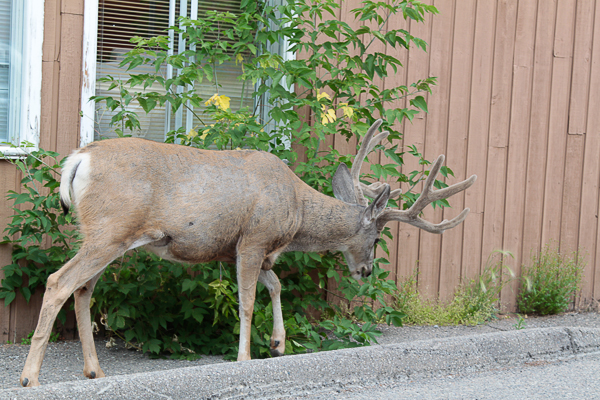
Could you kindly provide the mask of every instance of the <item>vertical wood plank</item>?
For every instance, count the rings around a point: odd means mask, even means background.
[[[512,71],[517,12],[517,2],[510,0],[499,0],[497,9],[491,103],[487,161],[485,205],[482,246],[482,264],[486,260],[489,254],[503,246],[504,216],[507,154],[512,85]]]
[[[6,161],[0,161],[0,189],[4,195],[9,189],[14,190],[17,176],[15,167]],[[4,306],[4,300],[0,300],[0,343],[4,343],[10,339],[9,333],[11,308]],[[0,196],[0,228],[3,231],[6,226],[10,221],[13,214],[11,203],[7,200],[5,196]],[[0,245],[0,267],[11,264],[12,252],[11,246],[7,245]],[[4,273],[0,268],[0,280],[4,278]]]
[[[57,145],[56,152],[66,155],[79,146],[79,136],[81,80],[82,45],[83,27],[83,16],[63,13],[62,16],[61,33],[60,72],[59,76],[58,101],[57,137],[56,141]]]
[[[386,224],[394,238],[392,242],[386,237],[384,237],[390,254],[388,259],[390,263],[389,267],[392,272],[389,278],[395,280],[397,284],[408,276],[414,267],[414,261],[418,256],[413,251],[412,255],[405,250],[411,246],[403,236],[402,227],[397,221]],[[401,62],[402,66],[398,69],[398,73],[388,76],[385,81],[385,89],[408,84],[408,58],[409,50],[399,45],[394,48],[389,45],[386,49],[386,54],[396,58]],[[388,26],[392,26],[396,29],[405,29],[411,33],[410,22],[404,19],[402,15],[395,15],[388,21]],[[406,99],[397,99],[388,104],[388,109],[405,108],[407,103]],[[397,145],[399,152],[403,151],[403,144],[402,140],[394,140],[393,143],[384,143],[388,148]],[[403,134],[405,133],[405,122],[396,122],[394,128]],[[389,181],[392,190],[402,186],[398,183]],[[402,267],[413,262],[411,270]],[[389,162],[385,156],[381,155],[382,162]],[[417,37],[422,38],[419,33],[413,31],[412,34]],[[378,256],[383,256],[382,250],[378,250]],[[408,261],[413,257],[412,261]]]
[[[83,15],[84,7],[84,1],[86,0],[64,0],[60,2],[61,9],[61,13],[64,14],[70,14]]]
[[[393,279],[397,284],[405,278],[406,274],[399,271],[400,260],[404,260],[406,256],[401,250],[401,244],[399,238],[400,223],[396,222],[390,222],[386,226],[395,239],[391,240],[386,236],[382,235],[388,246],[389,256],[379,247],[376,253],[377,257],[386,257],[391,264],[387,267],[391,271],[388,279]],[[399,60],[402,65],[396,74],[390,74],[385,80],[385,88],[388,89],[402,85],[407,85],[408,63],[408,50],[398,44],[396,47],[387,46],[386,50],[386,54]],[[388,26],[397,29],[409,29],[409,22],[405,20],[401,14],[397,14],[388,20]],[[388,109],[404,108],[406,105],[406,99],[398,99],[387,104]],[[402,140],[395,140],[391,143],[387,142],[382,143],[388,148],[398,145],[398,152],[402,151]],[[400,183],[389,178],[387,182],[393,191],[401,187]],[[384,154],[380,154],[380,162],[394,164],[396,163],[390,160]],[[394,128],[398,131],[404,133],[404,124],[396,122]],[[414,31],[415,36],[419,37]],[[398,167],[401,171],[402,167]]]
[[[379,247],[377,253],[377,257],[386,257],[390,262],[388,268],[391,272],[388,279],[392,279],[397,283],[402,280],[411,272],[406,273],[399,270],[401,260],[406,260],[407,256],[404,252],[405,243],[400,240],[399,234],[400,224],[397,222],[391,222],[386,225],[393,237],[393,241],[385,236],[382,237],[386,242],[389,252],[389,257]],[[408,50],[399,45],[395,47],[387,46],[386,50],[386,54],[395,58],[401,62],[402,66],[398,68],[398,73],[386,77],[384,88],[388,89],[402,85],[407,85],[408,57]],[[411,32],[409,22],[405,20],[401,14],[396,14],[389,19],[388,26],[397,29],[405,29]],[[404,108],[406,104],[406,99],[397,99],[387,105],[388,109]],[[402,151],[402,140],[394,140],[393,143],[383,142],[387,149],[397,144],[398,148],[398,152]],[[401,187],[400,183],[394,181],[390,178],[387,182],[393,190]],[[396,121],[394,129],[404,134],[404,124]],[[380,154],[380,162],[396,164],[387,158],[384,154]],[[421,37],[419,33],[413,31],[412,34],[417,37]]]
[[[464,94],[470,92],[473,59],[474,31],[474,21],[476,13],[476,1],[460,1],[460,12],[455,12],[450,86],[446,154],[447,163],[453,171],[455,176],[445,179],[449,185],[466,179],[467,146],[469,114],[469,96]],[[462,224],[444,233],[441,239],[441,256],[440,267],[439,296],[441,301],[450,301],[461,279],[463,236],[464,225]],[[457,216],[464,208],[464,191],[452,197],[449,201],[452,207],[443,209],[443,219],[449,220]]]
[[[56,61],[58,59],[60,52],[60,26],[61,22],[60,7],[60,1],[44,1],[44,36],[42,62]]]
[[[503,249],[513,253],[514,259],[509,257],[504,260],[506,265],[518,276],[520,272],[525,194],[525,188],[523,184],[526,178],[526,170],[523,166],[526,162],[529,133],[530,108],[532,100],[531,96],[533,63],[536,25],[531,22],[536,20],[538,3],[534,1],[519,2],[517,17],[514,56],[510,127],[505,201],[505,221],[504,226]],[[501,294],[505,306],[510,310],[516,309],[516,295],[518,288],[518,280],[513,280],[510,284],[506,285]]]
[[[575,34],[575,38],[573,54],[573,69],[571,85],[571,92],[569,110],[568,134],[585,134],[587,125],[588,101],[591,62],[595,16],[595,0],[577,2],[576,9]]]
[[[398,281],[403,280],[414,272],[415,268],[418,268],[418,280],[421,293],[426,293],[430,297],[435,297],[437,293],[437,279],[430,279],[436,275],[437,260],[435,265],[421,263],[421,254],[419,249],[421,234],[420,230],[411,225],[402,223],[398,225],[398,254],[400,258],[398,262]],[[419,171],[423,169],[416,158],[408,154],[408,146],[415,145],[420,152],[424,153],[425,135],[429,121],[421,112],[415,116],[411,122],[405,120],[402,141],[402,151],[406,152],[403,158],[404,162],[402,169],[402,174],[409,175],[411,171]],[[430,55],[412,45],[408,51],[406,63],[406,81],[408,85],[420,79],[428,78],[428,68]],[[431,33],[432,26],[447,19],[445,18],[430,17],[423,24],[410,20],[410,31],[412,35],[422,39],[429,43],[429,51],[434,52]],[[417,193],[421,191],[423,185],[419,184],[413,190]],[[410,109],[408,98],[403,106]],[[434,2],[435,6],[440,10],[440,3]],[[431,101],[432,97],[428,95],[426,100]],[[409,190],[405,186],[404,191]]]
[[[475,27],[471,89],[470,96],[469,128],[467,158],[467,176],[478,174],[478,181],[465,192],[465,206],[470,208],[470,214],[464,222],[463,249],[463,278],[468,280],[476,277],[481,272],[482,258],[481,252],[486,181],[487,151],[490,119],[490,106],[494,45],[494,28],[496,17],[496,2],[484,2],[477,2],[477,9],[474,23]]]
[[[581,297],[583,306],[591,304],[593,300],[600,297],[597,291],[598,285],[594,284],[595,278],[599,273],[597,253],[600,249],[598,224],[600,183],[600,146],[600,113],[597,112],[597,108],[600,103],[600,27],[595,26],[600,22],[600,2],[596,1],[594,10],[593,45],[591,53],[590,77],[587,104],[587,118],[585,132],[585,142],[583,163],[581,200],[578,235],[578,247],[582,250],[586,266],[584,272]],[[574,93],[579,90],[574,88]]]
[[[558,5],[554,42],[554,54],[552,76],[552,83],[548,138],[548,155],[546,167],[546,180],[544,198],[542,234],[542,243],[558,242],[560,238],[560,226],[563,202],[562,197],[564,188],[565,168],[565,159],[568,123],[568,116],[571,76],[575,13],[576,2],[572,0],[559,0]]]
[[[582,177],[583,169],[583,160],[585,141],[585,136],[578,134],[567,134],[564,186],[562,196],[563,203],[561,221],[560,248],[562,252],[572,252],[577,251],[578,246],[579,218],[581,206]]]
[[[557,1],[544,2],[544,6],[538,7],[534,61],[534,70],[532,92],[532,100],[530,122],[530,131],[527,160],[527,177],[525,183],[525,194],[522,254],[523,264],[527,265],[532,255],[540,250],[542,242],[541,235],[542,229],[545,182],[547,158],[549,121],[552,80],[553,49]]]
[[[40,142],[40,148],[47,150],[56,151],[57,126],[58,116],[59,83],[60,63],[56,61],[42,62],[42,82],[41,105]]]
[[[570,104],[568,122],[568,129],[566,153],[565,180],[563,195],[563,202],[560,244],[561,251],[572,252],[578,249],[579,223],[579,218],[581,207],[582,184],[585,138],[587,119],[587,107],[590,76],[590,66],[593,34],[594,12],[595,5],[593,1],[585,2],[577,2],[576,9],[575,32],[575,40],[574,44]]]

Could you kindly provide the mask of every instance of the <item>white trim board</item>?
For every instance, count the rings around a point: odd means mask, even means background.
[[[98,28],[98,0],[85,0],[84,9],[83,43],[82,76],[81,103],[80,140],[80,148],[94,141],[94,131],[95,103],[89,100],[90,97],[95,95],[96,85],[96,63]]]

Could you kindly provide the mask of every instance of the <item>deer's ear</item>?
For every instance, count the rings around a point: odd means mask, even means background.
[[[340,163],[332,179],[332,184],[334,195],[336,198],[347,203],[353,204],[357,204],[352,177],[350,171],[345,163]]]
[[[376,220],[381,214],[385,209],[390,196],[390,186],[386,183],[384,188],[374,201],[367,207],[363,214],[363,225],[367,226]]]

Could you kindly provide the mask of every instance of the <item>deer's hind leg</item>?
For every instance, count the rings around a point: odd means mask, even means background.
[[[281,292],[281,286],[278,278],[272,270],[261,270],[258,279],[268,290],[271,298],[273,313],[273,332],[271,337],[270,350],[272,357],[282,356],[285,351],[285,339],[286,335],[282,315],[280,294]]]
[[[39,386],[39,373],[53,325],[57,315],[63,305],[72,293],[100,274],[109,263],[128,249],[121,244],[88,245],[91,241],[84,244],[76,256],[64,265],[60,270],[49,276],[37,326],[31,341],[31,346],[20,380],[22,386]],[[86,323],[78,320],[79,323]],[[81,304],[86,302],[78,302]]]
[[[75,306],[79,335],[82,347],[84,359],[84,366],[83,375],[91,379],[104,377],[105,375],[100,367],[96,351],[91,324],[90,307],[90,303],[94,288],[101,274],[100,272],[81,287],[74,292]]]

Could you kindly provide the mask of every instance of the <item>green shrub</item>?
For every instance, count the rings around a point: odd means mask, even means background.
[[[399,289],[396,295],[396,308],[405,314],[404,323],[418,325],[455,325],[459,324],[472,325],[480,324],[495,317],[498,311],[498,304],[501,290],[513,277],[512,271],[502,263],[502,257],[514,257],[511,253],[506,251],[496,250],[489,256],[482,274],[478,277],[458,286],[450,302],[442,302],[423,299],[417,288],[417,271],[399,285]],[[507,269],[508,273],[502,272],[503,267]]]
[[[185,265],[168,262],[151,253],[136,250],[129,252],[109,265],[96,286],[91,305],[92,314],[98,316],[111,335],[120,336],[132,346],[156,355],[165,352],[175,358],[195,358],[202,354],[223,354],[232,359],[237,356],[239,328],[235,266],[218,263]],[[402,314],[385,305],[384,298],[396,289],[394,282],[384,280],[389,273],[377,265],[386,260],[378,259],[369,280],[362,285],[349,277],[340,255],[293,252],[281,256],[274,268],[282,284],[282,306],[287,337],[286,353],[327,350],[365,345],[375,341],[380,334],[374,323],[380,321],[401,325]],[[23,160],[12,160],[23,172],[23,193],[10,192],[8,196],[13,202],[15,215],[5,230],[6,235],[0,243],[13,245],[12,263],[3,267],[4,275],[0,289],[0,297],[8,306],[20,291],[28,301],[33,292],[46,284],[47,278],[78,252],[80,238],[75,230],[69,229],[75,221],[70,217],[63,217],[59,205],[56,152],[34,151]],[[272,310],[268,291],[258,283],[252,330],[252,357],[267,357],[272,329]],[[327,303],[323,298],[328,278],[335,278],[344,297],[357,303],[352,311],[364,324],[359,325],[341,316],[339,307]],[[321,321],[305,314],[310,309]],[[373,301],[377,301],[381,306],[374,312]],[[64,310],[59,315],[64,321]]]
[[[533,314],[548,315],[561,313],[567,310],[576,292],[580,289],[583,270],[585,266],[581,252],[574,252],[570,254],[561,254],[555,246],[549,244],[545,246],[539,254],[533,256],[531,266],[523,266],[521,274],[521,285],[518,302],[519,311],[526,314]]]
[[[335,17],[341,5],[337,0],[310,1],[290,0],[275,8],[262,1],[243,0],[240,14],[209,12],[199,21],[181,17],[173,30],[187,42],[187,51],[170,53],[168,36],[132,39],[136,47],[126,55],[120,66],[131,72],[126,82],[105,77],[115,95],[92,98],[113,113],[111,122],[118,136],[134,136],[141,127],[136,113],[127,108],[136,103],[146,112],[167,104],[172,112],[185,108],[194,114],[194,128],[176,127],[167,134],[167,141],[200,148],[223,149],[244,148],[266,150],[289,162],[303,182],[326,194],[332,195],[330,177],[340,163],[351,163],[355,154],[345,155],[326,145],[328,136],[336,134],[360,140],[375,119],[385,118],[382,128],[391,131],[388,141],[375,149],[384,152],[390,162],[383,165],[374,164],[364,178],[402,182],[412,189],[427,175],[422,169],[405,174],[400,171],[406,155],[417,157],[420,166],[429,164],[415,146],[406,145],[406,152],[396,144],[402,135],[392,126],[428,109],[421,92],[428,92],[437,79],[427,76],[415,83],[382,89],[378,84],[402,65],[396,57],[375,51],[376,44],[398,49],[411,46],[425,50],[426,42],[401,29],[394,29],[387,22],[395,14],[421,23],[426,13],[437,13],[435,7],[414,1],[364,2],[349,11],[360,25],[355,28]],[[193,266],[175,265],[143,251],[133,251],[109,265],[93,294],[92,310],[111,331],[143,350],[156,354],[168,352],[174,357],[195,357],[199,354],[216,353],[231,355],[237,354],[237,288],[231,266],[215,263]],[[362,285],[350,278],[340,254],[290,253],[281,256],[274,268],[281,281],[284,319],[287,333],[286,353],[313,351],[369,344],[379,335],[374,324],[380,321],[401,325],[403,314],[386,304],[385,298],[396,290],[394,282],[385,280],[387,273],[376,262],[370,279]],[[27,297],[77,252],[77,235],[67,229],[72,220],[60,217],[54,162],[31,174],[50,189],[48,194],[28,189],[28,195],[10,194],[19,203],[31,203],[32,211],[15,209],[16,216],[7,229],[3,242],[14,246],[13,263],[6,267],[0,295],[8,305],[20,290]],[[258,106],[232,111],[229,98],[219,93],[219,66],[226,62],[243,62],[243,90],[252,90]],[[259,284],[252,328],[252,357],[267,355],[272,319],[269,294]],[[327,303],[323,298],[328,279],[335,279],[347,305],[352,300],[351,316],[345,317],[340,307]],[[285,39],[293,51],[307,55],[304,60],[287,60],[267,49]],[[35,165],[34,159],[57,155],[41,151],[16,164],[23,170]],[[213,83],[215,95],[208,99],[200,98],[195,85]],[[409,207],[418,196],[409,190],[402,194],[403,207]],[[152,65],[156,73],[135,74],[132,69],[140,65]],[[177,73],[167,80],[160,69],[167,64]],[[50,251],[42,243],[44,234],[51,235]],[[395,105],[408,96],[407,107],[398,109]],[[438,200],[433,206],[447,206],[447,200]],[[448,167],[442,167],[443,176],[453,173]],[[297,151],[301,151],[307,161],[299,160]],[[442,181],[436,181],[436,188],[446,187]],[[309,308],[316,318],[304,315]],[[162,91],[145,91],[160,86]],[[388,228],[383,233],[391,238]]]
[[[19,291],[28,302],[32,294],[39,286],[44,286],[49,275],[61,267],[76,254],[78,233],[73,227],[73,214],[63,216],[59,202],[58,188],[60,183],[56,178],[56,169],[60,167],[57,159],[58,153],[42,150],[33,152],[23,160],[9,160],[23,173],[21,193],[9,190],[7,198],[13,202],[13,217],[4,231],[5,235],[0,243],[12,245],[12,263],[3,267],[4,277],[0,291],[0,299],[4,299],[6,305],[11,304]],[[50,239],[50,245],[45,241]]]

